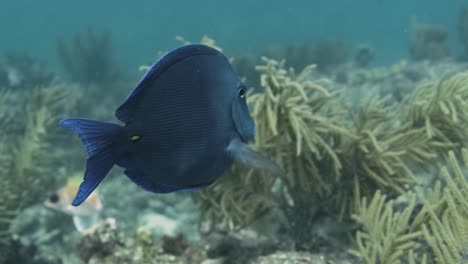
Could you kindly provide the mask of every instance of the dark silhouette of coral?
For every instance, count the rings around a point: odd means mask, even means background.
[[[44,63],[34,58],[27,53],[9,52],[5,54],[4,61],[0,65],[0,86],[10,88],[15,88],[28,89],[47,86],[51,84],[55,77],[53,73],[47,71]]]
[[[266,50],[265,56],[273,59],[280,60],[286,58],[286,66],[297,69],[301,69],[311,64],[317,65],[317,69],[322,72],[328,72],[347,61],[347,53],[344,42],[337,40],[321,40],[315,43],[295,43],[291,44],[274,46]]]
[[[98,32],[88,27],[88,30],[75,34],[72,40],[68,43],[62,40],[58,40],[57,49],[58,57],[66,73],[71,81],[78,82],[87,85],[93,84],[100,85],[109,85],[115,82],[120,76],[119,72],[112,50],[111,34],[108,32]]]
[[[370,46],[366,44],[361,44],[356,48],[354,56],[354,62],[355,66],[362,68],[366,68],[371,64],[375,57],[375,53],[374,49]]]
[[[259,77],[259,73],[255,70],[255,66],[260,62],[260,58],[252,54],[245,53],[241,53],[236,55],[232,61],[233,66],[235,70],[238,74],[243,80],[247,87],[251,87],[260,88]]]
[[[464,53],[463,58],[464,60],[468,60],[468,8],[466,7],[465,7],[460,10],[458,18],[458,35],[464,49]]]
[[[348,58],[346,48],[344,42],[337,40],[321,40],[316,44],[314,49],[315,57],[314,61],[308,63],[313,63],[317,65],[318,70],[325,72],[328,72],[335,68],[339,65],[345,62]]]
[[[448,44],[448,35],[446,30],[442,27],[434,25],[420,24],[413,23],[412,28],[411,27],[410,46],[409,51],[412,59],[417,60],[437,60],[445,58],[449,56],[450,52]]]

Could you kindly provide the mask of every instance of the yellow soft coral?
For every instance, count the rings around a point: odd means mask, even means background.
[[[26,99],[26,111],[22,110],[3,113],[0,117],[0,122],[4,124],[0,138],[0,184],[0,252],[8,252],[9,230],[10,224],[21,210],[36,203],[41,203],[49,191],[64,178],[57,171],[57,154],[54,143],[62,140],[57,132],[58,113],[70,110],[73,105],[74,98],[64,86],[58,85],[42,88],[38,88],[30,93],[30,97]],[[16,118],[11,118],[12,114]]]
[[[311,65],[305,68],[297,75],[293,69],[288,70],[284,68],[284,61],[280,62],[262,57],[264,64],[256,68],[261,74],[261,85],[265,91],[261,93],[252,94],[248,100],[251,106],[253,116],[256,121],[257,127],[256,146],[276,159],[279,164],[286,172],[285,183],[291,189],[298,188],[308,192],[314,192],[324,195],[331,192],[331,185],[339,179],[342,164],[336,152],[334,144],[335,139],[340,136],[354,137],[347,129],[339,125],[336,120],[339,115],[336,108],[329,108],[326,104],[334,94],[324,87],[325,81],[313,81],[309,79],[315,66]],[[335,176],[331,178],[319,172],[319,163],[325,159],[331,159],[331,173]]]

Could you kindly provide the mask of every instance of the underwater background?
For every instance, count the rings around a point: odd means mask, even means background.
[[[90,1],[70,2],[47,0],[43,1],[3,1],[0,10],[0,114],[0,263],[367,263],[468,263],[468,45],[468,4],[463,1],[388,1],[384,0],[348,1],[173,1]],[[167,51],[188,43],[202,43],[222,51],[250,89],[246,99],[258,129],[252,147],[277,163],[285,174],[277,175],[236,164],[213,185],[200,191],[163,194],[148,193],[132,183],[119,168],[113,169],[90,199],[79,208],[70,205],[84,174],[86,155],[79,139],[58,126],[58,120],[73,116],[118,123],[113,114],[151,65]]]

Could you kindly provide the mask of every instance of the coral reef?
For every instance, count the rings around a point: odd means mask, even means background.
[[[326,88],[327,82],[310,80],[312,66],[297,74],[292,70],[284,70],[284,63],[264,58],[264,65],[257,67],[261,74],[262,91],[250,95],[248,101],[257,124],[257,134],[254,146],[276,160],[285,173],[278,177],[253,170],[235,168],[211,188],[192,194],[202,211],[202,222],[209,218],[212,223],[224,223],[224,227],[232,231],[246,226],[274,208],[279,209],[285,219],[284,224],[289,236],[294,240],[296,249],[312,249],[318,246],[321,234],[314,233],[314,226],[329,215],[334,215],[346,222],[350,221],[348,216],[357,210],[362,197],[371,197],[379,189],[388,197],[394,198],[407,192],[419,184],[420,180],[417,174],[427,171],[449,150],[459,151],[466,139],[467,114],[465,105],[468,101],[465,95],[467,72],[439,81],[421,83],[409,98],[397,104],[390,99],[371,99],[346,115],[345,108],[339,104],[339,98],[334,91]],[[345,230],[341,233],[332,236],[344,236]]]
[[[71,81],[80,83],[86,85],[109,85],[119,79],[120,75],[112,50],[111,34],[108,32],[98,32],[90,28],[85,31],[75,34],[72,40],[68,43],[62,40],[58,41],[57,46],[57,52],[59,60]]]
[[[281,263],[288,261],[311,263],[459,263],[466,258],[466,219],[468,208],[465,198],[468,189],[463,171],[454,156],[467,160],[468,112],[468,71],[453,75],[466,67],[463,63],[447,60],[436,62],[402,62],[389,67],[367,68],[372,55],[368,47],[362,45],[353,62],[344,63],[344,46],[338,43],[324,42],[316,45],[297,45],[290,49],[281,49],[275,53],[278,58],[286,57],[288,61],[252,56],[230,58],[238,71],[259,86],[249,92],[248,103],[257,125],[257,133],[253,147],[278,163],[285,173],[274,175],[235,164],[214,186],[197,192],[157,195],[141,191],[124,177],[109,177],[109,183],[98,190],[104,199],[103,220],[85,233],[70,235],[67,225],[33,231],[30,226],[52,224],[64,219],[51,219],[37,208],[24,209],[36,204],[61,183],[70,170],[80,169],[83,157],[77,157],[74,151],[55,150],[54,145],[70,139],[55,131],[57,116],[69,111],[89,111],[89,109],[71,109],[78,98],[74,88],[49,83],[20,95],[12,89],[0,89],[0,101],[6,105],[27,105],[26,112],[16,107],[0,112],[0,168],[0,262],[119,263]],[[59,44],[64,65],[82,49],[89,55],[111,44],[105,35],[88,32],[77,36],[71,45]],[[442,57],[423,58],[432,48],[443,51],[444,33],[424,29],[419,32],[417,45],[426,45],[420,59],[437,59]],[[87,86],[77,86],[91,93],[98,93],[107,81],[95,79],[91,72],[83,73],[77,80]],[[107,108],[120,96],[114,94],[90,114],[112,118]],[[434,183],[430,174],[447,156],[450,168],[442,169],[442,181]],[[109,79],[111,55],[99,58]],[[200,42],[219,48],[213,40],[205,36]],[[87,61],[67,70],[70,74],[91,61]],[[51,248],[62,242],[66,248],[52,252]],[[18,215],[27,217],[31,220],[18,223]],[[0,82],[9,78],[0,72]],[[429,185],[431,189],[426,192],[417,192]],[[71,256],[69,251],[73,246],[77,255]],[[188,43],[184,38],[176,37],[180,43]],[[255,75],[250,68],[257,64]]]
[[[438,26],[432,25],[412,23],[411,31],[410,46],[409,51],[412,59],[417,60],[437,60],[445,58],[449,56],[450,52],[448,44],[447,31],[443,28]]]
[[[0,177],[2,184],[0,196],[0,231],[2,248],[1,253],[14,253],[9,246],[12,238],[10,231],[10,225],[21,210],[32,205],[42,202],[49,192],[63,182],[64,176],[59,168],[64,165],[59,157],[62,153],[54,148],[55,144],[65,140],[57,131],[58,114],[68,111],[73,107],[73,98],[63,86],[57,85],[37,89],[30,92],[30,97],[25,100],[25,111],[20,107],[15,108],[12,104],[5,104],[5,110],[1,115],[2,131],[0,138],[2,148],[0,153],[2,166],[1,165]],[[1,99],[7,101],[7,96]]]
[[[440,234],[454,234],[436,230],[437,224],[430,224],[443,215],[442,206],[435,206],[438,200],[445,201],[436,185],[426,200],[406,193],[421,184],[421,174],[428,173],[450,149],[461,155],[466,140],[468,116],[466,110],[467,71],[441,80],[438,69],[449,73],[459,71],[457,67],[445,68],[446,64],[429,65],[423,62],[413,64],[405,63],[389,68],[359,70],[367,76],[357,86],[405,75],[411,88],[407,92],[410,96],[397,100],[393,98],[367,99],[348,107],[340,93],[340,84],[327,79],[317,79],[313,72],[315,66],[309,66],[297,73],[292,69],[285,69],[285,62],[262,58],[263,64],[258,66],[261,89],[250,93],[248,102],[257,124],[257,135],[254,147],[277,161],[284,171],[284,175],[273,175],[236,165],[212,187],[190,194],[202,213],[199,224],[201,238],[199,248],[189,242],[185,245],[181,238],[165,236],[160,247],[144,222],[139,222],[140,226],[145,225],[139,238],[124,239],[128,251],[135,252],[131,257],[118,245],[105,256],[97,255],[90,258],[97,262],[116,261],[123,255],[130,264],[152,255],[177,264],[190,259],[219,261],[223,263],[235,263],[241,258],[246,263],[275,262],[284,257],[295,258],[291,249],[320,252],[324,245],[344,252],[349,246],[348,234],[355,231],[356,223],[360,227],[352,255],[366,263],[417,263],[421,261],[429,263],[438,254],[434,248],[444,246],[448,242],[436,242],[447,238]],[[284,236],[293,244],[285,249],[278,244],[247,243],[248,239],[231,236],[243,232],[254,232],[258,243],[264,235],[259,227],[269,225],[268,216],[273,214],[277,223],[268,233],[272,237]],[[152,199],[137,195],[135,190],[134,199],[129,208],[155,208]],[[317,255],[305,253],[296,259],[317,260]],[[173,201],[157,210],[169,216],[162,208],[173,207],[179,202]],[[214,242],[210,240],[213,234],[222,234]],[[333,227],[327,230],[326,222]],[[148,244],[148,251],[141,249]],[[183,198],[178,194],[174,199]],[[353,259],[345,255],[343,259]],[[423,205],[425,201],[432,206]]]

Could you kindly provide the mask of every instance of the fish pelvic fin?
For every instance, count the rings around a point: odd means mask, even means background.
[[[74,225],[78,232],[82,233],[93,225],[98,222],[99,218],[100,217],[96,214],[89,214],[91,215],[79,216],[74,216],[72,217]]]
[[[233,138],[230,142],[227,148],[227,152],[229,157],[247,166],[259,169],[268,171],[278,175],[283,175],[284,173],[278,165],[274,162],[264,157],[259,153],[252,149],[250,146],[243,142],[238,138]]]
[[[78,206],[84,202],[88,197],[92,193],[114,165],[119,156],[116,148],[117,142],[122,132],[123,128],[118,125],[91,120],[74,118],[60,121],[59,125],[69,129],[79,136],[87,152],[88,156],[86,164],[86,169],[83,182],[80,185],[77,193],[72,203],[73,206]]]

